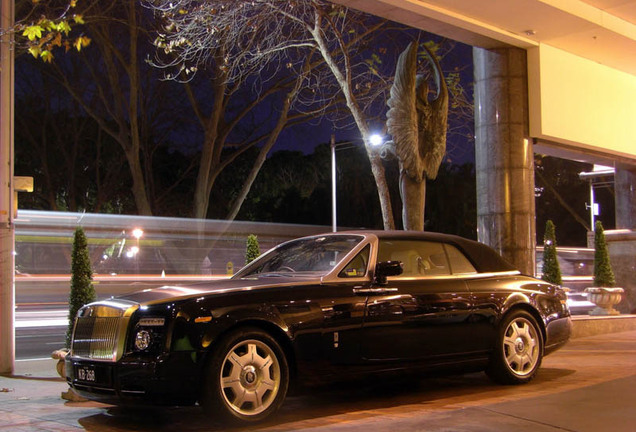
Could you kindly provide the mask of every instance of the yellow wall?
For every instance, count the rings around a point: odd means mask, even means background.
[[[636,77],[582,58],[544,44],[528,50],[529,119],[530,133],[532,137],[599,151],[636,160]]]

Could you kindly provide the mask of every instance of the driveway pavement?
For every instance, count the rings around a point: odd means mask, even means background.
[[[499,386],[492,383],[481,373],[435,378],[427,377],[369,381],[315,389],[307,394],[288,398],[278,415],[271,421],[242,430],[269,431],[500,431],[532,432],[563,431],[636,431],[636,330],[574,339],[561,350],[545,358],[542,368],[534,381],[524,386]],[[53,360],[17,361],[15,376],[0,378],[0,432],[53,431],[206,431],[229,430],[212,422],[195,407],[160,409],[124,409],[92,402],[65,402],[60,396],[67,388],[65,382],[56,377]]]

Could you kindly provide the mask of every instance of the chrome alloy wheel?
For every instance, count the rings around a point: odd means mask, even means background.
[[[281,385],[281,373],[279,361],[273,350],[265,343],[259,340],[252,339],[240,341],[229,350],[222,363],[219,379],[223,397],[227,406],[239,414],[246,416],[252,416],[257,415],[268,409],[275,399]]]
[[[504,333],[503,342],[504,355],[506,364],[513,374],[523,377],[533,372],[537,363],[540,359],[540,352],[541,346],[538,333],[534,325],[524,317],[518,317],[510,322]]]

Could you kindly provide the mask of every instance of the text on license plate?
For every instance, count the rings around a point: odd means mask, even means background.
[[[78,367],[77,370],[77,379],[81,381],[94,382],[96,381],[95,372],[95,370],[91,367]]]

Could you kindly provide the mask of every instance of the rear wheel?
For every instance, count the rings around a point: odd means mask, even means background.
[[[528,382],[534,378],[542,360],[543,352],[543,340],[541,330],[534,317],[526,311],[518,310],[509,314],[503,321],[500,327],[497,343],[486,372],[494,381],[505,384],[520,384]]]
[[[287,391],[289,379],[288,365],[283,351],[274,338],[264,331],[254,328],[245,328],[231,333],[221,341],[208,365],[206,380],[202,395],[201,406],[212,416],[218,414],[225,419],[248,422],[262,420],[275,412],[283,402]]]

